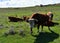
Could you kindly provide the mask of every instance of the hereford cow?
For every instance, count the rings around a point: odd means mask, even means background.
[[[24,21],[22,20],[24,19],[14,17],[8,17],[8,19],[12,22]]]
[[[49,21],[50,18],[49,17],[47,14],[39,14],[39,13],[36,13],[34,14],[29,18],[30,28],[31,28],[31,35],[33,33],[32,28],[34,27],[34,25],[37,25],[37,28],[39,33],[39,27],[41,25],[42,26],[42,29],[45,24],[48,24],[50,22],[51,23],[51,21]],[[48,27],[49,27],[49,24]],[[43,30],[43,29],[42,30]]]

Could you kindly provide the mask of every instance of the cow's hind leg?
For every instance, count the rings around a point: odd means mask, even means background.
[[[50,29],[50,27],[48,26],[49,31]]]
[[[39,31],[39,29],[40,25],[37,25],[38,33]]]

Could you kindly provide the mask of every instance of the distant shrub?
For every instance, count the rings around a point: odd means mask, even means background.
[[[45,6],[41,4],[40,7],[44,7]]]
[[[14,35],[16,32],[15,33],[14,29],[10,29],[9,32],[9,34]]]
[[[18,8],[13,8],[16,9],[20,9]]]
[[[5,26],[5,28],[8,28],[8,26]]]
[[[6,32],[5,31],[4,36],[8,36],[8,34],[10,33]]]
[[[0,29],[4,28],[3,24],[0,24]]]

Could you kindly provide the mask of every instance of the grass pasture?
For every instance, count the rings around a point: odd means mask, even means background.
[[[0,27],[0,43],[60,43],[60,12],[60,6],[49,6],[45,7],[33,7],[21,8],[17,9],[13,8],[0,8],[0,26],[2,23],[2,27]],[[48,11],[52,11],[54,15],[53,20],[54,22],[58,22],[59,24],[59,25],[53,26],[55,27],[50,27],[52,31],[49,31],[47,27],[45,25],[43,30],[45,31],[43,33],[39,32],[41,33],[37,33],[37,29],[36,26],[33,30],[34,34],[33,32],[34,35],[33,36],[31,35],[30,34],[29,24],[25,22],[8,22],[9,20],[8,21],[8,16],[14,16],[15,18],[16,14],[18,18],[22,17],[23,15],[30,16],[32,14],[37,12],[42,13],[47,13]],[[14,35],[10,35],[6,36],[3,34],[6,32],[8,32],[8,31],[13,25],[14,31],[18,32]],[[23,36],[19,35],[19,30],[23,30],[25,34],[25,36]],[[41,28],[40,29],[41,31]]]

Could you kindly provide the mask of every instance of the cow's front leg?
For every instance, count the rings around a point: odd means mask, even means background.
[[[43,30],[43,25],[41,25],[41,33]]]
[[[31,30],[31,35],[33,33],[32,28],[31,26],[30,32]]]

